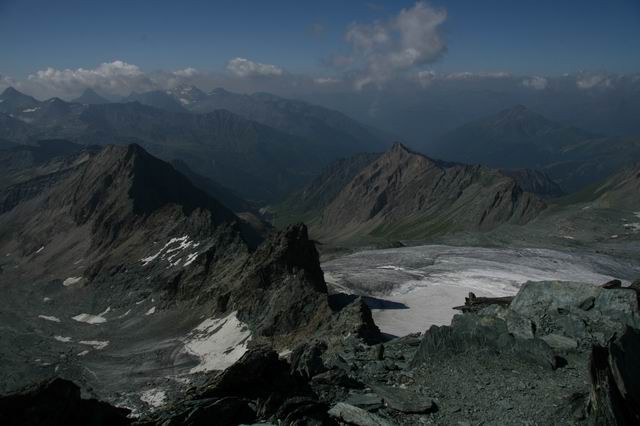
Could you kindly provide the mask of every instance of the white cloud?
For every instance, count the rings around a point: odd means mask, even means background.
[[[90,87],[117,94],[127,94],[133,90],[152,90],[156,86],[138,66],[117,60],[109,63],[103,63],[94,69],[86,69],[82,68],[61,70],[50,67],[28,76],[29,82],[37,86],[41,86],[44,91],[53,92],[69,93],[80,92],[83,88]]]
[[[183,77],[193,77],[199,74],[198,70],[194,68],[189,67],[184,69],[175,71],[174,73],[176,76]]]
[[[453,81],[462,80],[468,80],[491,79],[500,79],[511,78],[512,76],[511,72],[501,71],[496,71],[486,72],[459,72],[444,74],[441,78],[444,80],[449,80]]]
[[[315,84],[324,85],[330,85],[340,83],[341,80],[335,78],[327,77],[318,77],[313,80]]]
[[[429,70],[423,70],[415,74],[415,79],[422,87],[426,87],[432,84],[437,78],[438,77],[435,71]]]
[[[397,15],[387,21],[377,21],[367,24],[353,23],[347,30],[345,38],[352,48],[351,60],[358,67],[355,85],[357,90],[371,83],[380,85],[396,75],[416,67],[434,62],[446,51],[446,44],[441,31],[441,26],[447,18],[446,9],[434,8],[423,2],[417,2],[413,7],[401,10]]]
[[[139,66],[119,60],[103,63],[92,69],[79,68],[75,69],[57,69],[49,67],[29,75],[25,82],[21,83],[21,87],[43,97],[58,96],[67,98],[76,96],[88,87],[95,89],[102,93],[121,96],[127,95],[133,91],[140,92],[163,89],[170,89],[183,84],[190,84],[205,75],[194,68],[186,68],[175,71],[160,71],[149,73],[144,72]]]
[[[283,69],[275,65],[261,63],[252,61],[245,58],[237,57],[230,60],[226,66],[227,70],[236,76],[241,77],[272,76],[280,76],[284,73]]]
[[[605,74],[579,74],[576,78],[576,85],[579,89],[586,90],[596,88],[609,88],[613,86],[612,80]]]
[[[522,85],[525,87],[536,90],[545,90],[548,84],[548,80],[544,77],[538,76],[534,76],[526,78],[522,81]]]
[[[11,78],[7,76],[0,74],[0,89],[2,90],[10,86],[16,86],[17,82]]]

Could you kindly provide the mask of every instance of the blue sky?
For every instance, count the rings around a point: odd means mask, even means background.
[[[87,1],[0,0],[0,73],[19,79],[43,68],[92,68],[101,63],[119,59],[147,70],[191,67],[220,71],[232,57],[245,57],[255,61],[277,65],[291,72],[325,74],[322,61],[332,54],[349,50],[343,38],[347,27],[352,22],[366,23],[396,15],[401,8],[414,6],[414,1],[328,1],[316,2],[294,1],[155,1],[137,0]],[[428,3],[447,10],[447,19],[441,27],[447,43],[446,53],[429,67],[439,71],[490,71],[503,70],[523,74],[556,74],[581,70],[606,70],[614,72],[640,71],[640,0],[577,1],[441,0]]]

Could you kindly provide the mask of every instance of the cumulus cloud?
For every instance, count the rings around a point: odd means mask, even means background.
[[[609,88],[613,86],[612,80],[608,75],[604,74],[579,74],[576,78],[576,85],[579,89],[586,90],[596,88]]]
[[[140,92],[163,89],[170,89],[183,84],[192,84],[205,74],[193,68],[187,68],[174,71],[158,71],[150,73],[145,72],[136,65],[119,60],[103,63],[92,69],[79,68],[75,69],[57,69],[50,67],[36,72],[28,76],[27,80],[18,84],[21,88],[44,97],[57,96],[70,98],[77,95],[88,87],[103,93],[119,96],[124,96],[134,91]]]
[[[446,50],[446,44],[440,28],[447,18],[447,13],[445,9],[435,8],[423,2],[419,2],[410,8],[402,9],[397,15],[387,20],[364,24],[356,23],[350,25],[345,35],[345,40],[351,45],[352,51],[348,61],[343,58],[342,63],[355,63],[357,76],[354,86],[359,89],[369,84],[381,84],[400,73],[406,72],[416,67],[434,62],[439,59]]]
[[[230,60],[226,66],[227,70],[236,76],[244,78],[247,77],[257,77],[261,76],[265,77],[272,76],[280,76],[284,73],[283,69],[275,65],[256,62],[247,59],[245,58],[237,57]]]
[[[522,81],[522,85],[525,87],[536,90],[543,90],[547,88],[548,82],[547,78],[539,76],[534,76],[526,78]]]
[[[94,69],[79,68],[75,69],[57,69],[50,67],[36,72],[28,76],[28,81],[32,84],[40,87],[47,92],[71,93],[78,92],[87,87],[93,88],[116,94],[126,94],[134,90],[151,90],[157,86],[141,71],[139,67],[116,59],[114,62],[103,63]]]

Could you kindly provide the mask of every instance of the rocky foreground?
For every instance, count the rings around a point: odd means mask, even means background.
[[[513,300],[469,297],[449,326],[433,326],[422,335],[411,335],[381,343],[359,337],[319,337],[297,346],[289,355],[278,354],[268,346],[256,345],[232,366],[221,372],[210,372],[203,384],[192,388],[176,401],[143,418],[127,417],[128,411],[94,400],[83,400],[76,385],[61,379],[54,379],[29,389],[0,398],[0,424],[51,424],[226,425],[249,424],[320,425],[390,425],[441,424],[451,425],[508,424],[531,425],[564,424],[631,425],[640,423],[640,280],[625,288],[616,280],[600,286],[568,282],[532,282],[525,284]],[[369,316],[368,308],[361,307],[360,315]]]

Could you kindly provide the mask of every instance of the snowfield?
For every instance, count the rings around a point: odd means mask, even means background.
[[[200,364],[191,369],[190,373],[203,372],[213,370],[223,370],[242,357],[247,350],[251,335],[247,326],[237,318],[235,311],[223,318],[211,318],[204,321],[191,332],[185,341],[185,348],[187,352],[200,358]]]
[[[332,290],[372,297],[383,301],[369,300],[375,321],[383,332],[398,336],[416,332],[423,332],[432,325],[448,325],[456,311],[451,308],[464,304],[464,297],[473,292],[478,296],[503,296],[514,295],[522,284],[528,281],[554,280],[577,281],[599,284],[615,278],[621,279],[640,276],[640,264],[634,264],[602,255],[573,253],[544,249],[516,249],[461,247],[432,245],[381,250],[365,251],[326,262],[322,265],[327,283]]]

